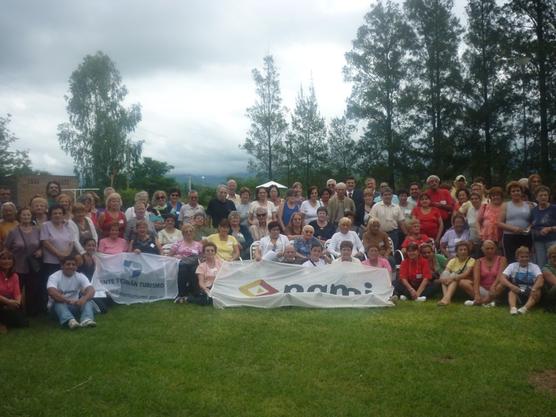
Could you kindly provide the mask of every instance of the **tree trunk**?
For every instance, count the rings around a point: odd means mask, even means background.
[[[549,174],[549,146],[547,119],[548,107],[547,103],[546,68],[546,51],[544,27],[545,23],[544,8],[543,0],[537,0],[535,5],[536,17],[537,55],[539,70],[538,78],[539,98],[540,128],[540,171],[545,179]]]

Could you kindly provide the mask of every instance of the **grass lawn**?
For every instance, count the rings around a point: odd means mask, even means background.
[[[325,310],[291,309],[268,310],[240,309],[217,310],[212,308],[162,302],[150,305],[114,306],[107,315],[97,316],[97,329],[62,330],[45,318],[33,321],[30,329],[12,331],[0,338],[0,380],[1,387],[0,416],[238,416],[443,416],[556,416],[556,394],[533,388],[528,379],[536,372],[556,368],[556,316],[538,309],[525,316],[511,317],[505,307],[490,309],[457,305],[439,309],[433,302],[422,304],[406,302],[395,308],[360,310]]]

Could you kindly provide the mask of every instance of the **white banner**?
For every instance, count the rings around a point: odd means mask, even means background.
[[[352,263],[335,263],[322,267],[307,268],[302,266],[264,261],[258,262],[246,262],[224,263],[217,276],[210,295],[213,299],[214,306],[218,308],[245,306],[264,308],[272,308],[288,306],[323,308],[360,308],[394,306],[389,300],[393,293],[389,271],[384,269],[368,267]]]
[[[179,260],[175,258],[149,254],[122,253],[115,255],[96,254],[96,268],[92,279],[92,283],[96,291],[96,296],[102,296],[106,292],[116,303],[125,304],[143,303],[175,298],[178,292],[177,279]]]

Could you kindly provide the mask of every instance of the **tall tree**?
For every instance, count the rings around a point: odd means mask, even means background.
[[[346,116],[332,118],[328,131],[328,142],[329,164],[332,169],[333,174],[339,178],[346,178],[353,170],[353,161],[357,158],[356,143],[354,139],[354,135],[356,131],[356,126],[348,120]]]
[[[406,0],[405,7],[407,18],[416,35],[417,41],[413,52],[412,73],[411,78],[414,101],[414,110],[411,114],[414,138],[418,143],[421,156],[427,164],[430,171],[443,175],[452,175],[460,163],[455,147],[458,136],[458,124],[461,119],[461,77],[458,53],[459,42],[462,29],[458,19],[452,15],[453,0]]]
[[[402,139],[397,128],[402,110],[404,91],[403,83],[407,80],[408,53],[414,42],[414,37],[397,4],[389,0],[384,3],[380,0],[374,5],[370,12],[365,15],[365,23],[359,28],[351,51],[346,54],[347,65],[344,70],[346,80],[353,82],[352,92],[348,103],[348,115],[353,118],[367,121],[366,130],[359,144],[362,159],[361,164],[368,169],[374,169],[381,165],[386,167],[391,184],[395,184],[395,174],[409,161],[401,156],[401,150],[408,147],[402,145]]]
[[[282,104],[279,81],[279,74],[275,65],[273,57],[269,55],[265,57],[262,72],[257,69],[252,69],[252,75],[256,85],[257,98],[255,104],[247,109],[247,115],[252,122],[243,147],[255,159],[250,161],[250,166],[260,173],[267,175],[269,180],[273,179],[276,170],[275,166],[279,156],[279,149],[283,146],[282,142],[287,131],[287,123],[285,117],[285,109]]]
[[[303,87],[301,87],[296,100],[296,105],[292,117],[291,125],[292,153],[293,159],[299,162],[300,172],[297,174],[303,179],[306,186],[314,183],[319,179],[317,174],[322,169],[327,150],[326,139],[326,127],[325,120],[320,114],[313,84],[311,83],[308,96],[304,94]]]
[[[463,90],[465,96],[464,135],[465,139],[457,152],[469,154],[468,165],[472,174],[484,176],[487,183],[492,184],[493,174],[497,174],[499,180],[506,170],[510,146],[511,133],[507,129],[508,125],[506,116],[510,113],[508,103],[511,94],[512,86],[504,76],[504,56],[503,51],[505,42],[506,22],[502,17],[502,10],[495,0],[469,0],[466,9],[468,19],[468,29],[464,37],[466,49],[463,55],[463,61],[465,65],[465,77]]]
[[[0,178],[11,175],[28,175],[34,173],[30,168],[31,164],[28,153],[28,151],[12,149],[12,146],[18,139],[8,126],[11,120],[11,115],[7,114],[6,116],[0,116]]]
[[[65,96],[67,104],[66,108],[69,116],[69,123],[63,123],[58,126],[58,139],[63,150],[71,155],[74,160],[75,170],[82,183],[89,185],[114,185],[115,179],[121,175],[129,175],[133,167],[140,159],[142,148],[142,141],[133,141],[129,136],[135,129],[141,118],[140,105],[134,104],[128,110],[123,104],[128,92],[114,63],[107,55],[99,51],[94,55],[87,55],[79,66],[71,75],[69,81],[69,93]]]
[[[556,128],[556,113],[550,103],[556,100],[556,86],[554,82],[556,74],[553,63],[556,58],[556,3],[552,0],[510,0],[506,8],[510,13],[512,35],[514,39],[513,52],[527,67],[533,77],[535,90],[536,114],[539,123],[538,142],[538,163],[541,173],[545,176],[552,174],[549,151],[551,147],[550,138],[554,133],[548,130]]]

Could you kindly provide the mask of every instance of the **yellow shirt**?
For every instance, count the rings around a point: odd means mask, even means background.
[[[3,243],[6,239],[11,230],[15,228],[19,223],[17,221],[9,222],[5,222],[4,220],[0,220],[0,239]]]
[[[465,269],[474,267],[475,259],[473,258],[469,258],[463,261],[460,261],[459,258],[455,257],[456,258],[453,258],[448,262],[445,269],[451,273],[461,273],[464,266],[465,264]],[[466,263],[467,260],[467,265]]]
[[[233,257],[234,247],[238,246],[238,243],[235,237],[228,234],[227,241],[222,241],[219,234],[217,233],[208,236],[207,241],[214,243],[217,247],[216,256],[225,261],[231,261]]]

